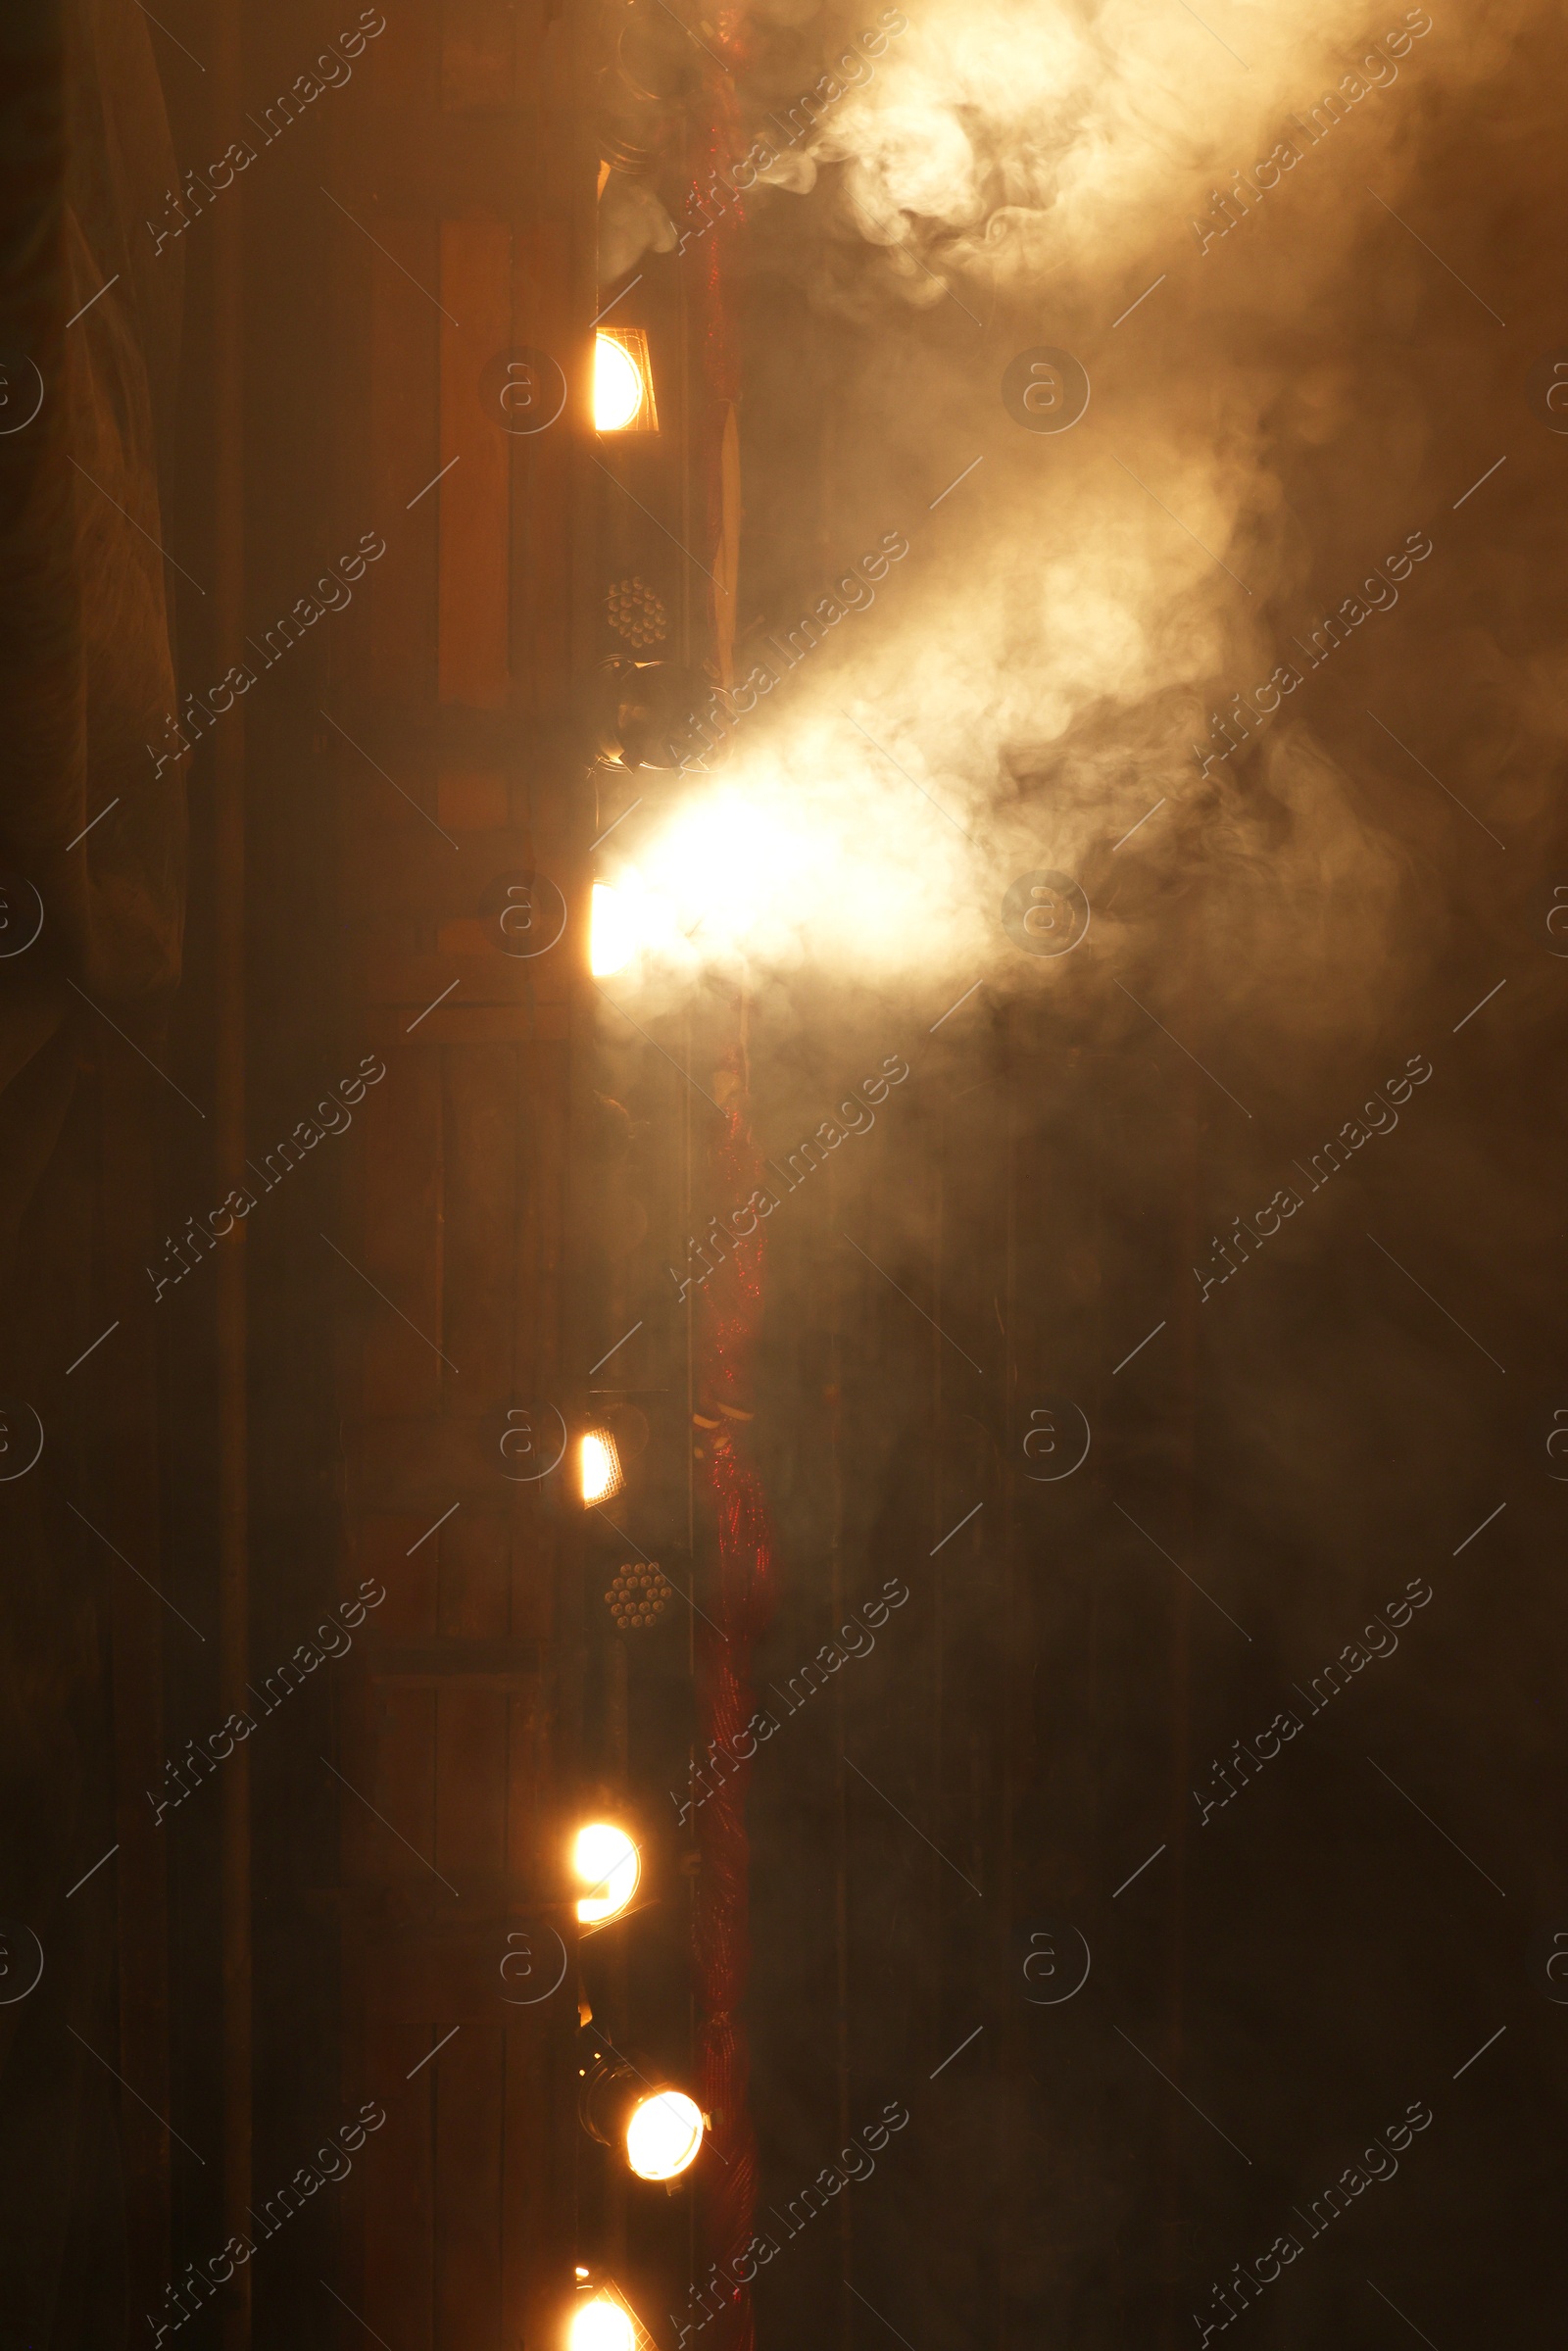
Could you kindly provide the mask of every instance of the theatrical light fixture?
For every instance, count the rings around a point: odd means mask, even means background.
[[[713,708],[715,690],[708,673],[665,659],[635,659],[618,653],[604,660],[598,672],[598,748],[606,765],[630,769],[649,768],[671,775],[714,749],[715,732],[703,726],[699,714]]]
[[[694,2100],[684,2092],[665,2088],[640,2099],[631,2116],[625,2131],[625,2148],[628,2165],[639,2178],[659,2181],[674,2180],[689,2168],[701,2148],[705,2120]]]
[[[587,1825],[578,1831],[573,1846],[572,1865],[575,1876],[586,1890],[576,1904],[578,1922],[585,1927],[600,1927],[623,1913],[635,1894],[640,1879],[640,1857],[636,1842],[623,1829],[604,1822]]]
[[[596,979],[619,971],[630,959],[639,945],[638,927],[626,895],[607,883],[593,883],[590,919],[590,972]]]
[[[671,2182],[690,2169],[702,2146],[707,2120],[694,2100],[682,2090],[650,2081],[625,2060],[600,2052],[584,2069],[580,2101],[581,2118],[590,2134],[606,2145],[618,2148],[636,2177],[655,2182]]]
[[[580,2300],[569,2321],[566,2335],[567,2351],[636,2351],[639,2335],[637,2325],[629,2311],[612,2292],[601,2289]]]
[[[675,901],[665,892],[650,889],[634,866],[622,865],[613,884],[597,880],[592,887],[589,937],[589,967],[595,978],[621,971],[636,957],[648,953],[669,960],[689,951],[689,942],[681,937]]]
[[[595,429],[601,433],[658,430],[658,422],[647,335],[640,328],[599,328],[595,342],[593,404]]]
[[[581,1497],[586,1507],[612,1499],[624,1486],[624,1477],[615,1441],[608,1428],[597,1426],[587,1430],[579,1441],[578,1463]]]

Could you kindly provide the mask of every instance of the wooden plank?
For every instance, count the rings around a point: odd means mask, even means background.
[[[441,10],[434,8],[389,12],[386,30],[368,47],[360,72],[368,72],[373,114],[389,109],[429,109],[430,93],[441,72]]]
[[[443,15],[443,100],[448,109],[504,105],[514,96],[516,37],[512,0],[445,0]]]
[[[537,1691],[513,1696],[509,1702],[506,1830],[507,1844],[506,1867],[514,1884],[549,1886],[559,1858],[548,1851],[545,1824],[549,1816],[549,1756],[544,1709]]]
[[[450,113],[433,113],[427,91],[416,100],[365,109],[346,126],[336,193],[380,233],[382,223],[393,220],[445,219],[481,216],[503,220],[527,218],[533,173],[531,155],[541,134],[538,109],[530,105],[474,104]]]
[[[521,1489],[514,1506],[511,1579],[511,1624],[514,1637],[547,1642],[554,1627],[554,1599],[561,1525],[554,1498],[541,1488]]]
[[[407,1415],[363,1421],[353,1432],[353,1450],[348,1469],[348,1498],[351,1507],[427,1513],[424,1524],[429,1525],[455,1502],[466,1507],[497,1508],[509,1490],[499,1442],[505,1430],[505,1404],[498,1401],[492,1415],[470,1418]]]
[[[555,1920],[538,1908],[514,1908],[510,1917],[497,1917],[456,1930],[421,1925],[375,1932],[368,1942],[376,2017],[425,2025],[438,2014],[463,2027],[509,2025],[522,2048],[536,2048],[550,2032],[549,2001],[507,2009],[505,1996],[530,1988],[515,1973],[503,1978],[500,1965],[507,1956],[509,1933],[527,1937],[537,1948],[542,1991],[553,1982],[561,1959],[556,1937],[570,1935],[570,1917],[560,1911]],[[571,1998],[569,1970],[551,1998]]]
[[[481,383],[487,368],[504,360],[512,344],[511,229],[493,221],[462,220],[443,222],[439,231],[442,304],[439,464],[453,466],[432,496],[440,500],[439,618],[439,699],[498,710],[508,704],[511,592],[510,436],[480,410]]]
[[[362,1412],[379,1413],[438,1410],[444,1390],[440,1333],[443,1313],[442,1132],[439,1055],[430,1045],[408,1042],[385,1056],[388,1071],[360,1104],[363,1242],[346,1252],[353,1264],[336,1268],[338,1287],[362,1335]]]
[[[377,1578],[388,1595],[367,1618],[360,1643],[370,1652],[378,1643],[413,1641],[436,1632],[439,1585],[439,1531],[431,1532],[435,1522],[419,1513],[402,1515],[366,1513],[354,1527],[355,1582]]]
[[[461,1883],[473,1874],[500,1875],[505,1863],[509,1692],[502,1689],[476,1688],[452,1680],[438,1698],[438,1745],[436,1810],[439,1857],[446,1874]]]
[[[157,1333],[146,1310],[141,1266],[150,1259],[158,1108],[151,1076],[126,1054],[108,1054],[100,1065],[99,1250],[93,1289],[103,1328],[119,1322],[119,1348],[101,1353],[88,1376],[100,1434],[97,1450],[101,1484],[92,1500],[97,1525],[138,1564],[135,1578],[111,1561],[108,1579],[115,1747],[120,2069],[141,2095],[119,2100],[121,2140],[124,2152],[128,2272],[132,2290],[147,2310],[160,2308],[170,2270],[170,2139],[158,2117],[170,2112],[167,1845],[144,1791],[164,1786],[163,1608],[151,1585],[163,1589],[159,1486]]]
[[[490,1513],[470,1511],[454,1518],[443,1532],[441,1570],[440,1630],[442,1637],[477,1642],[506,1638],[510,1629],[509,1558],[510,1530],[504,1506]]]
[[[364,985],[368,1002],[401,1005],[419,1011],[456,981],[456,993],[461,1003],[506,1004],[525,1002],[538,988],[550,955],[532,958],[513,956],[487,946],[482,952],[424,955],[369,956],[366,958]]]
[[[540,1003],[537,989],[530,1001],[515,1004],[501,1004],[465,1005],[455,1001],[431,1014],[427,1026],[433,1042],[452,1045],[537,1045],[565,1044],[570,1033],[565,999],[553,1003]]]
[[[465,1386],[452,1397],[452,1408],[478,1411],[510,1400],[512,1382],[511,1292],[514,1275],[516,1124],[511,1113],[514,1078],[509,1050],[502,1044],[443,1055],[446,1191],[446,1328],[448,1348],[463,1365]],[[520,968],[500,955],[494,959],[514,973]],[[496,1586],[504,1608],[503,1574],[497,1573]]]
[[[581,923],[548,955],[523,960],[499,952],[492,885],[537,864],[569,892],[580,838],[570,793],[588,635],[581,626],[582,469],[570,429],[514,438],[481,411],[482,370],[519,343],[567,343],[579,418],[587,381],[585,321],[592,310],[592,157],[584,111],[586,23],[535,0],[442,0],[375,84],[408,131],[367,139],[346,187],[368,223],[434,300],[376,265],[374,370],[404,365],[402,383],[381,386],[375,479],[390,515],[375,663],[330,706],[361,747],[336,766],[357,845],[351,964],[365,1029],[389,1063],[350,1167],[358,1209],[334,1238],[457,1368],[450,1372],[389,1308],[368,1296],[346,1393],[346,1505],[355,1569],[379,1575],[389,1593],[356,1643],[345,1752],[367,1796],[464,1891],[464,1925],[439,1881],[345,1792],[345,1863],[360,1933],[345,1938],[369,2084],[398,2090],[384,2166],[366,2178],[362,2315],[396,2351],[511,2351],[553,2338],[569,2259],[574,2010],[499,2008],[499,1960],[518,1902],[557,1868],[555,1589],[580,1526],[560,1520],[555,1493],[510,1482],[500,1447],[507,1406],[560,1382],[567,1227],[568,1051]],[[526,103],[506,109],[521,41],[533,45]],[[463,2030],[402,2091],[402,2079],[454,2024]],[[407,1925],[374,1925],[389,1894]],[[521,701],[544,715],[519,735]]]
[[[541,1392],[560,1358],[565,1314],[564,1287],[567,1223],[565,1186],[569,1125],[569,1070],[564,1051],[558,1063],[540,1073],[530,1090],[529,1116],[520,1126],[523,1160],[521,1183],[516,1384],[526,1396]],[[564,1043],[569,1035],[569,1006],[554,1011]]]
[[[375,1775],[371,1788],[360,1790],[366,1801],[357,1807],[351,1799],[346,1811],[363,1810],[368,1824],[358,1839],[362,1874],[383,1884],[417,1886],[421,1894],[439,1867],[435,1857],[434,1767],[437,1700],[434,1692],[392,1690],[376,1692],[372,1706]]]
[[[400,695],[432,691],[435,683],[434,623],[438,517],[434,490],[409,507],[442,465],[435,412],[439,313],[432,300],[438,272],[438,238],[433,224],[378,220],[375,234],[385,253],[359,236],[348,220],[338,220],[339,234],[364,245],[372,278],[372,357],[368,390],[376,515],[366,517],[361,529],[380,528],[388,553],[371,566],[362,583],[371,614],[370,676],[377,690]]]
[[[535,2341],[534,2318],[543,2290],[549,2291],[553,2264],[547,2234],[552,2219],[541,2150],[551,2131],[550,2044],[537,2028],[522,2022],[511,2026],[506,2034],[501,2198],[502,2224],[502,2342],[509,2345]]]
[[[555,227],[536,225],[516,242],[514,300],[517,343],[548,351],[565,375],[569,388],[566,412],[555,427],[519,439],[514,490],[517,568],[515,650],[520,705],[534,717],[561,716],[563,698],[574,673],[575,599],[566,590],[575,563],[591,552],[575,546],[576,498],[571,420],[591,416],[591,344],[560,297],[568,256],[564,238]]]
[[[372,2164],[367,2164],[365,2298],[356,2306],[371,2331],[401,2351],[436,2351],[435,2269],[434,2137],[431,2121],[433,2060],[408,2083],[407,2077],[437,2039],[426,2024],[379,2019],[371,2012],[365,2034],[367,2081],[378,2086],[363,2094],[380,2094],[389,2115]]]
[[[439,817],[447,829],[459,832],[468,829],[504,830],[510,822],[510,793],[506,771],[500,767],[465,768],[442,771],[439,781]]]
[[[500,2177],[502,2134],[504,2027],[467,2025],[429,2069],[440,2068],[436,2108],[436,2268],[435,2290],[437,2341],[452,2348],[496,2345],[502,2265]]]
[[[465,1691],[476,1690],[532,1693],[541,1674],[541,1650],[537,1641],[439,1641],[409,1644],[389,1644],[367,1657],[368,1674],[377,1688],[431,1688]]]

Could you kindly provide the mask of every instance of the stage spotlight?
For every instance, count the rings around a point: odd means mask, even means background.
[[[625,2131],[625,2152],[630,2169],[640,2178],[658,2181],[671,2180],[689,2169],[700,2149],[704,2133],[704,2118],[695,2101],[679,2090],[663,2089],[641,2098],[633,2110]]]
[[[589,967],[596,979],[620,971],[636,957],[646,953],[668,956],[680,945],[675,904],[666,893],[649,890],[635,866],[621,866],[614,885],[597,880],[592,887],[589,933]]]
[[[589,963],[593,977],[608,976],[620,970],[636,952],[640,942],[633,908],[625,893],[597,880],[592,887]]]
[[[605,1822],[583,1826],[574,1840],[572,1864],[577,1879],[587,1889],[575,1906],[579,1923],[591,1927],[604,1925],[621,1914],[631,1901],[640,1881],[640,1857],[636,1843],[623,1829]]]
[[[586,1507],[610,1500],[622,1490],[624,1477],[615,1441],[608,1429],[596,1426],[586,1431],[579,1443],[579,1474],[581,1497]]]
[[[579,2303],[570,2320],[567,2332],[568,2351],[636,2351],[639,2331],[628,2310],[611,2294],[601,2290]]]
[[[593,399],[595,428],[601,433],[658,429],[647,336],[636,328],[600,329],[596,336]]]
[[[670,2183],[690,2169],[702,2147],[707,2119],[691,2096],[638,2071],[628,2060],[600,2051],[584,2067],[579,2110],[586,2130],[603,2144],[618,2149],[636,2177],[652,2181]]]

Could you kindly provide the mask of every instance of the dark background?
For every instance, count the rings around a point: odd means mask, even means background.
[[[1242,382],[1279,509],[1241,521],[1275,643],[1348,587],[1369,549],[1424,524],[1438,545],[1410,596],[1338,654],[1272,736],[1180,792],[1124,850],[1104,826],[1078,870],[1098,925],[1065,959],[1021,956],[1001,929],[981,992],[932,1033],[960,987],[919,972],[874,990],[809,967],[748,989],[751,1117],[762,1151],[783,1159],[887,1053],[911,1074],[773,1217],[757,1445],[777,1524],[778,1606],[756,1678],[784,1685],[889,1578],[910,1592],[876,1639],[764,1746],[752,1786],[754,2107],[766,2205],[782,2209],[893,2099],[910,2122],[763,2275],[758,2339],[946,2345],[1190,2343],[1212,2285],[1257,2255],[1414,2100],[1434,2121],[1240,2324],[1262,2345],[1523,2339],[1553,2316],[1557,2127],[1568,2023],[1543,1969],[1568,1909],[1558,1832],[1564,1494],[1545,1443],[1568,1389],[1561,1340],[1563,959],[1545,919],[1567,863],[1558,686],[1563,438],[1548,430],[1534,386],[1562,323],[1561,175],[1548,109],[1564,61],[1550,26],[1484,87],[1435,100],[1412,130],[1414,184],[1446,195],[1439,225],[1511,321],[1500,334],[1371,211],[1315,302],[1296,311],[1275,250],[1151,320],[1137,366],[1108,356],[1093,427],[1135,433],[1154,385],[1197,435],[1229,429],[1227,378]],[[926,502],[908,486],[982,440],[1007,482],[1035,459],[996,393],[1012,352],[1042,338],[1090,349],[1086,311],[860,313],[825,293],[823,195],[760,199],[734,285],[746,494],[740,624],[788,625],[835,564]],[[294,126],[246,195],[243,388],[250,611],[264,625],[368,522],[351,492],[370,353],[368,303],[320,220],[331,126],[367,97],[359,80]],[[360,1057],[345,913],[361,850],[320,712],[353,659],[365,605],[320,626],[248,710],[248,1129],[261,1153]],[[252,1657],[266,1674],[336,1596],[343,1544],[341,1363],[362,1310],[321,1261],[363,1136],[318,1150],[251,1234]],[[255,1747],[256,2179],[264,2194],[343,2111],[336,1710],[323,1675]],[[649,1315],[627,1390],[651,1420],[617,1526],[705,1592],[713,1563],[689,1513],[686,1331],[664,1269],[704,1219],[704,1112],[658,1054],[602,1028],[583,1079],[628,1109],[647,1242],[580,1256],[578,1279]],[[673,2066],[689,2045],[677,1788],[690,1730],[688,1622],[622,1643],[599,1598],[623,1545],[599,1532],[561,1641],[583,1658],[582,1777],[646,1804],[664,1886],[594,1997]],[[216,1726],[214,1342],[205,1267],[161,1309],[157,1394],[167,1592],[209,1641],[170,1622],[164,1647],[169,1753]],[[169,1828],[172,2128],[205,2159],[220,2144],[218,1808],[204,1789]],[[213,238],[191,233],[168,548],[210,577]],[[1414,1054],[1433,1077],[1234,1280],[1201,1298],[1194,1268]],[[1415,1577],[1434,1592],[1399,1639],[1206,1825],[1192,1794]],[[189,915],[166,1065],[206,1105],[216,1049],[212,803],[192,770]],[[324,2196],[258,2278],[257,2341],[352,2339],[326,2296],[346,2209]],[[208,1130],[158,1091],[158,1183],[170,1229],[221,1197]],[[677,2206],[638,2207],[629,2243],[662,2351],[692,2239]],[[1089,710],[1051,759],[1018,746],[1016,806],[1048,837],[1068,771],[1114,737],[1121,713]],[[217,2164],[173,2152],[173,2274],[222,2241]],[[283,86],[322,24],[297,0],[246,22],[247,85]],[[206,74],[153,32],[179,157],[220,154]],[[710,1072],[736,1007],[716,986],[650,1026],[685,1068]],[[627,2224],[562,2108],[539,2116],[540,2166],[583,2178],[583,2210],[613,2234]],[[1055,1484],[1030,1478],[1030,1415],[1065,1398],[1093,1432],[1083,1467]],[[1073,1997],[1035,2005],[1023,1966],[1035,1932],[1093,1960]],[[204,602],[179,593],[181,680],[218,674]],[[1506,843],[1502,849],[1366,724],[1378,710]],[[1331,361],[1355,430],[1318,431],[1302,383]],[[1130,728],[1122,770],[1136,814],[1169,780]],[[1281,782],[1286,732],[1339,780],[1317,800]],[[637,557],[611,502],[599,517],[606,574]],[[204,11],[168,4],[167,24],[203,56]],[[68,1130],[59,1200],[98,1147]],[[650,321],[683,317],[651,257]],[[83,2160],[86,2207],[112,2215],[118,2192]],[[1504,472],[1457,512],[1451,501],[1502,450]]]

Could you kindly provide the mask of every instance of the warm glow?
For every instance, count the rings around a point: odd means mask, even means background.
[[[650,850],[657,883],[673,894],[679,910],[679,928],[701,949],[705,943],[746,944],[773,908],[811,903],[823,889],[822,865],[831,849],[822,836],[776,807],[767,809],[742,792],[725,787],[687,802]]]
[[[637,2336],[635,2325],[629,2313],[608,2294],[601,2292],[593,2295],[575,2310],[568,2328],[569,2351],[635,2351]]]
[[[573,1850],[573,1867],[578,1880],[589,1889],[577,1903],[577,1918],[582,1925],[600,1925],[619,1915],[630,1902],[640,1880],[640,1860],[636,1843],[622,1829],[604,1822],[585,1826],[577,1835]]]
[[[613,1497],[620,1490],[624,1482],[617,1449],[613,1440],[607,1430],[588,1431],[581,1440],[579,1459],[581,1496],[585,1505],[593,1505]]]
[[[637,2104],[626,2129],[626,2158],[636,2176],[653,2180],[668,2180],[682,2174],[694,2160],[702,2143],[705,2123],[700,2109],[687,2094],[667,2088],[644,2098]]]
[[[590,922],[590,970],[594,977],[608,976],[621,969],[638,948],[640,940],[634,906],[628,893],[595,881],[592,891]]]
[[[931,973],[960,951],[969,956],[987,950],[986,914],[976,905],[971,847],[956,823],[896,771],[874,773],[875,754],[852,741],[835,759],[816,756],[822,739],[812,736],[797,774],[774,765],[761,751],[733,781],[693,777],[691,786],[638,846],[637,865],[617,867],[613,881],[634,937],[630,965],[639,985],[700,965],[787,963],[805,957],[888,970],[916,967]],[[949,785],[945,797],[962,808],[961,796]],[[908,765],[915,756],[900,741],[901,756]]]
[[[596,337],[594,378],[594,422],[598,432],[626,430],[640,415],[649,388],[634,350],[612,332],[600,331]]]
[[[621,970],[635,956],[649,950],[674,956],[680,948],[679,908],[670,894],[650,889],[634,866],[622,867],[614,885],[596,881],[592,888],[589,955],[591,973],[597,978]]]

